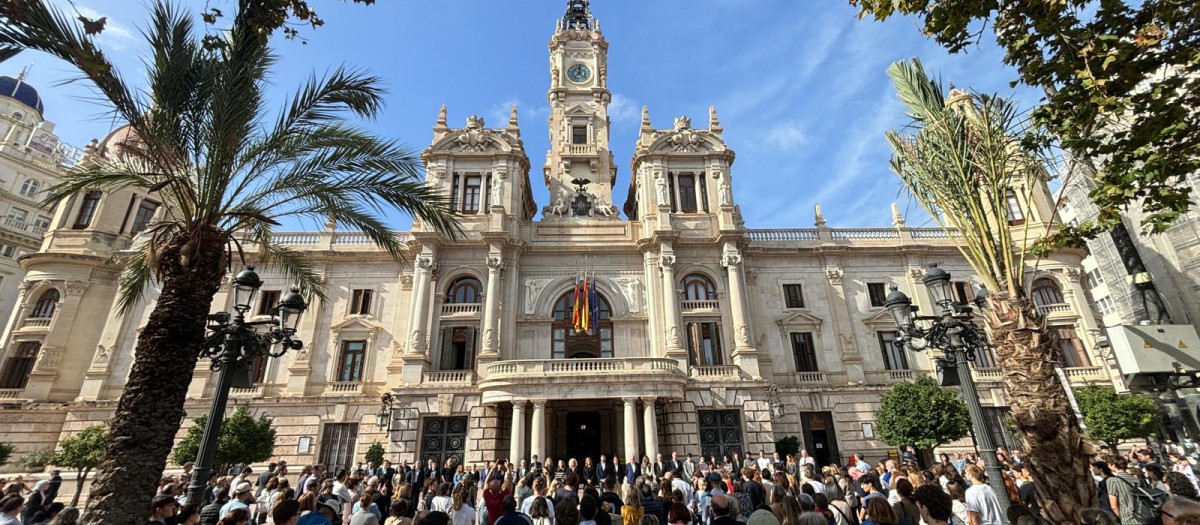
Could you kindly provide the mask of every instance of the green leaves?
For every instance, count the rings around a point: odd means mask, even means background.
[[[1016,68],[1020,82],[1047,90],[1047,99],[1034,113],[1036,123],[1052,132],[1075,157],[1097,165],[1098,171],[1090,197],[1102,212],[1090,228],[1065,228],[1042,243],[1047,246],[1074,246],[1119,224],[1122,210],[1141,207],[1143,230],[1162,233],[1193,205],[1186,177],[1200,170],[1200,52],[1200,3],[1159,0],[1113,2],[1094,0],[1029,0],[1003,3],[992,0],[849,0],[861,13],[882,20],[898,14],[915,17],[923,31],[952,52],[969,48],[990,24],[998,43],[1005,51],[1004,63]]]
[[[966,405],[954,391],[942,388],[932,379],[927,376],[921,376],[915,381],[896,384],[881,396],[879,409],[876,413],[876,432],[882,442],[892,446],[914,445],[920,448],[931,448],[963,438],[968,434],[970,423]]]
[[[381,465],[385,458],[385,451],[383,445],[378,442],[373,442],[367,450],[364,457],[364,460],[377,466]]]
[[[68,437],[60,442],[60,448],[53,461],[53,465],[79,470],[84,470],[98,467],[103,459],[108,441],[109,431],[107,423],[102,423],[87,427],[83,430]]]
[[[1090,437],[1114,447],[1122,440],[1144,438],[1156,435],[1161,425],[1160,415],[1155,401],[1145,396],[1129,394],[1119,394],[1109,387],[1091,385],[1074,390],[1074,393]]]
[[[0,442],[0,466],[4,466],[8,463],[15,448],[12,444]]]
[[[214,464],[222,465],[245,464],[267,461],[273,455],[276,438],[276,431],[272,426],[272,418],[262,415],[256,419],[252,417],[245,406],[240,406],[222,423],[218,439],[218,446],[214,459]],[[193,422],[187,433],[171,454],[172,463],[180,465],[196,459],[207,420],[207,416],[198,416]]]

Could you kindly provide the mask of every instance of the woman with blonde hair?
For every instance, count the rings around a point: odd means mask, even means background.
[[[644,513],[644,509],[641,502],[640,490],[635,486],[630,486],[626,488],[626,495],[624,503],[621,508],[622,525],[640,525]]]
[[[453,493],[451,506],[448,512],[452,525],[472,525],[475,520],[475,509],[471,507],[468,502],[470,497],[471,483],[464,483],[459,485]]]

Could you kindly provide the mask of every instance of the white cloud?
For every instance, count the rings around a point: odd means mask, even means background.
[[[764,145],[780,150],[788,151],[796,149],[805,145],[809,142],[802,125],[797,121],[787,121],[774,124],[768,129],[763,139]]]
[[[640,120],[640,108],[636,102],[620,94],[613,94],[612,98],[608,107],[608,113],[610,118],[615,122],[621,123],[634,122]]]

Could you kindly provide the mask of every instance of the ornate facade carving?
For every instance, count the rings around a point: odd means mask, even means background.
[[[740,253],[734,252],[728,252],[723,255],[722,260],[722,266],[729,268],[736,268],[742,264],[742,257]]]
[[[525,281],[525,306],[524,311],[526,315],[531,315],[535,313],[536,302],[541,292],[553,279],[537,278],[527,278]]]
[[[56,347],[44,346],[40,349],[40,353],[34,365],[34,369],[40,371],[52,371],[57,369],[61,362],[62,358],[62,349]]]
[[[70,280],[65,282],[65,288],[67,296],[82,296],[89,286],[88,281],[74,280]]]
[[[925,268],[917,266],[909,266],[908,269],[908,274],[909,278],[912,283],[917,284],[921,283],[925,276]]]
[[[825,272],[826,278],[831,285],[839,285],[843,284],[843,270],[839,267],[826,267]]]
[[[502,271],[504,269],[505,265],[502,257],[498,256],[489,256],[486,261],[486,264],[489,270],[489,272],[494,273]]]
[[[411,291],[413,287],[414,278],[412,274],[407,273],[401,275],[400,280],[400,286],[401,290],[407,291]]]
[[[107,365],[111,357],[111,349],[101,344],[102,345],[98,345],[91,364],[98,367]]]
[[[671,254],[663,254],[658,257],[658,262],[660,269],[667,270],[671,270],[675,263],[675,256]]]
[[[630,313],[636,313],[640,311],[641,303],[641,280],[634,277],[619,277],[616,281],[628,305]]]
[[[671,325],[664,328],[664,333],[667,345],[668,347],[676,347],[680,346],[680,339],[678,326]]]

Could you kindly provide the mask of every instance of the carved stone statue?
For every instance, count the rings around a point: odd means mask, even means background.
[[[728,206],[733,204],[731,184],[730,177],[722,170],[717,170],[714,175],[718,183],[718,194],[719,204],[722,206]]]
[[[597,197],[594,201],[594,206],[597,213],[604,217],[613,217],[614,215],[613,206],[603,200]]]
[[[680,345],[680,340],[677,326],[668,326],[665,331],[665,334],[667,345],[675,347]]]
[[[525,302],[525,314],[530,315],[535,313],[536,302],[542,290],[552,279],[530,279],[526,279],[525,284],[526,293]]]
[[[569,210],[563,198],[559,197],[551,207],[550,210],[550,214],[560,218]]]
[[[633,277],[624,277],[616,279],[629,307],[630,312],[635,313],[640,311],[640,280]]]
[[[551,69],[552,89],[560,87],[560,77],[559,68],[555,67]]]
[[[504,196],[504,188],[503,179],[499,179],[492,184],[490,202],[491,206],[504,206],[503,200]]]
[[[599,86],[603,88],[607,86],[606,84],[607,70],[606,66],[600,66],[598,73],[598,78]]]
[[[674,129],[676,130],[691,129],[691,121],[690,117],[686,116],[681,116],[674,119]]]
[[[668,206],[670,203],[669,191],[665,173],[660,172],[655,175],[655,186],[657,194],[659,206]]]
[[[748,327],[744,324],[737,326],[736,330],[737,340],[738,344],[744,346],[750,346],[750,339],[748,329]]]

